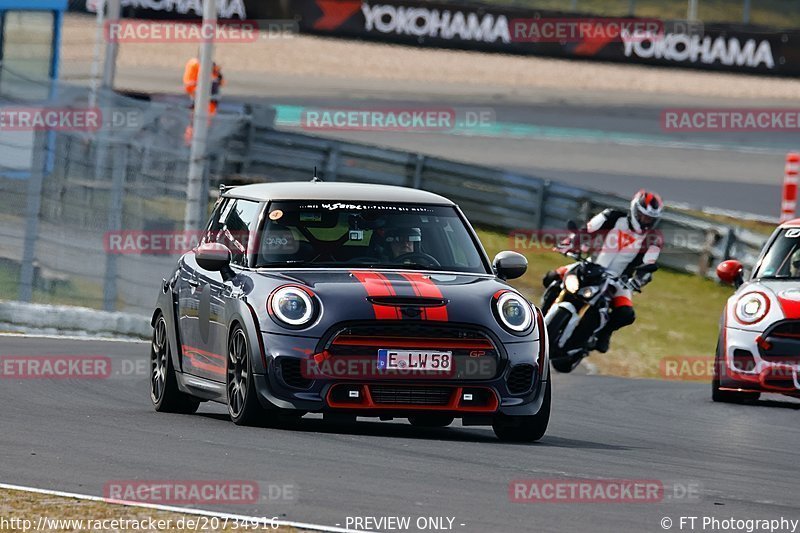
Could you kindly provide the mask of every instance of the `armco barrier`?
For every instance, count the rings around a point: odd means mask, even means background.
[[[176,257],[167,255],[106,253],[104,245],[107,232],[174,232],[182,230],[189,150],[183,143],[183,131],[189,119],[188,109],[101,93],[100,106],[140,110],[135,128],[110,131],[37,133],[32,147],[0,143],[8,154],[24,156],[35,162],[28,175],[0,166],[0,204],[4,215],[0,223],[0,295],[28,302],[79,305],[148,316],[161,280],[174,268]],[[582,222],[606,207],[628,208],[628,199],[593,192],[524,174],[451,161],[437,157],[273,129],[270,109],[252,108],[244,114],[217,114],[212,129],[213,151],[209,156],[205,185],[211,202],[218,185],[271,181],[309,180],[315,166],[323,180],[389,184],[424,189],[443,194],[458,203],[475,225],[508,233],[514,230],[564,229],[570,219]],[[712,277],[717,262],[734,256],[748,266],[754,265],[765,236],[676,212],[668,213],[660,229],[680,238],[669,239],[660,263],[677,270]],[[85,90],[60,88],[77,105],[86,100]]]
[[[767,28],[727,24],[699,24],[682,21],[661,21],[662,31],[656,35],[634,29],[624,36],[610,38],[596,34],[564,40],[550,39],[535,41],[520,35],[515,21],[589,19],[601,23],[618,19],[573,13],[469,2],[460,3],[420,0],[291,0],[292,8],[299,22],[301,32],[386,41],[421,46],[470,49],[484,51],[648,64],[788,76],[800,76],[800,31],[774,31]],[[654,20],[628,17],[628,21],[643,21]]]
[[[327,181],[369,182],[420,188],[447,196],[460,205],[472,222],[478,226],[494,228],[501,231],[520,230],[564,229],[568,220],[585,221],[592,215],[608,207],[629,209],[629,199],[594,192],[528,175],[456,162],[431,156],[277,130],[251,123],[247,150],[235,158],[241,157],[241,173],[230,177],[237,182],[308,180],[309,170],[316,166],[320,177]],[[659,262],[678,271],[713,277],[716,262],[735,256],[748,268],[755,264],[766,237],[761,234],[671,210],[663,219],[660,229],[667,237],[667,249]]]

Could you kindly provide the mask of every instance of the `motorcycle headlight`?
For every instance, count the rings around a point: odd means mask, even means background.
[[[736,319],[745,324],[753,324],[763,319],[768,313],[770,304],[767,296],[759,292],[753,292],[743,295],[738,301],[735,308]]]
[[[502,325],[513,332],[519,333],[528,329],[532,322],[532,311],[528,302],[516,293],[508,291],[501,294],[497,299],[495,303],[496,314]]]
[[[580,295],[585,299],[591,299],[596,293],[598,289],[597,287],[585,287],[580,291]]]
[[[571,293],[575,293],[579,290],[580,286],[580,282],[577,275],[573,274],[570,274],[566,276],[564,284],[567,291]]]
[[[310,322],[315,314],[315,305],[310,295],[305,291],[298,287],[289,286],[280,288],[273,293],[270,299],[270,304],[273,315],[280,321],[294,327],[302,326]]]

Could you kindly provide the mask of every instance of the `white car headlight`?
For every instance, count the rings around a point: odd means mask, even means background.
[[[571,293],[575,293],[579,290],[580,286],[580,282],[577,275],[573,274],[570,274],[566,276],[564,283],[566,290]]]
[[[526,300],[514,292],[509,291],[501,294],[497,299],[495,303],[497,317],[503,326],[512,331],[517,333],[525,331],[531,326],[532,320],[532,312],[531,307]]]
[[[270,300],[271,309],[273,314],[282,322],[291,326],[301,326],[307,324],[313,317],[315,313],[315,307],[314,302],[307,292],[298,287],[288,286],[280,288],[274,292]]]
[[[736,319],[745,324],[753,324],[763,319],[767,314],[769,310],[770,304],[768,297],[762,293],[758,292],[753,292],[743,295],[738,301],[735,308]]]

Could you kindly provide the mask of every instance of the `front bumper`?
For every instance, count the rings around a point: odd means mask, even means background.
[[[718,362],[718,372],[721,390],[733,390],[747,392],[772,392],[800,396],[800,338],[796,341],[778,341],[769,333],[775,329],[774,325],[763,331],[750,331],[729,327],[725,327],[724,336],[723,360]]]
[[[540,409],[543,401],[545,386],[537,361],[538,340],[500,344],[500,353],[495,365],[490,365],[490,374],[461,375],[442,378],[427,376],[412,378],[402,376],[389,378],[372,375],[344,375],[328,376],[312,375],[302,370],[310,367],[324,350],[322,340],[315,338],[262,332],[266,374],[256,373],[254,377],[259,399],[264,408],[314,412],[331,412],[352,413],[367,417],[402,417],[425,412],[446,413],[457,418],[492,415],[498,413],[510,415],[535,415]]]

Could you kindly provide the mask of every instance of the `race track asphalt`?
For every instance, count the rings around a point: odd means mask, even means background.
[[[247,505],[204,506],[233,512],[327,525],[347,525],[347,517],[410,516],[413,522],[419,517],[454,517],[453,531],[474,532],[560,531],[565,532],[658,532],[664,516],[672,519],[675,532],[681,516],[753,519],[800,518],[797,491],[800,469],[796,445],[800,441],[799,404],[774,398],[751,405],[712,404],[707,383],[623,379],[582,375],[555,375],[551,428],[541,442],[528,445],[500,444],[489,428],[416,429],[402,421],[338,425],[307,417],[294,429],[240,428],[229,422],[224,406],[204,403],[197,415],[157,414],[149,404],[146,357],[148,344],[1,336],[0,356],[101,355],[112,358],[112,376],[107,379],[32,380],[0,378],[0,480],[8,483],[103,496],[104,484],[116,480],[254,480],[262,487],[292,485],[292,499]],[[663,501],[631,503],[511,503],[508,485],[514,480],[572,480],[600,478],[660,481],[667,488]]]

